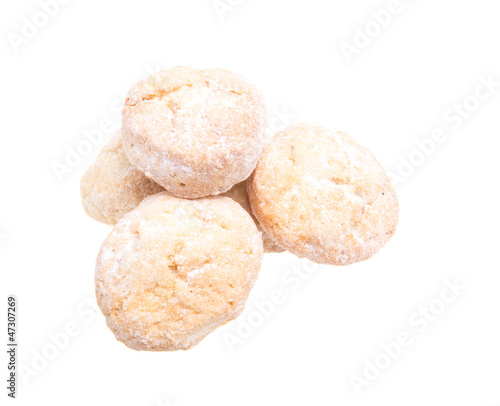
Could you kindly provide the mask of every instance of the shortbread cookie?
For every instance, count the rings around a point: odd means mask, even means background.
[[[262,234],[263,245],[265,253],[279,253],[285,251],[285,250],[277,245],[262,229],[258,221],[252,213],[248,196],[246,183],[245,181],[236,185],[227,192],[221,195],[228,197],[232,199],[241,205],[250,215],[254,221],[258,229]]]
[[[124,149],[132,164],[176,196],[187,198],[195,198],[223,193],[236,184],[248,178],[255,167],[261,154],[264,142],[265,108],[261,94],[251,83],[236,74],[220,69],[203,70],[186,67],[177,67],[172,69],[155,73],[137,84],[128,94],[123,110]]]
[[[367,259],[379,251],[393,235],[397,226],[399,209],[397,198],[391,182],[374,155],[343,132],[335,132],[322,126],[301,124],[279,132],[265,149],[256,169],[247,183],[252,210],[265,232],[282,247],[295,254],[323,264],[346,265]]]
[[[85,211],[92,218],[106,224],[115,225],[119,219],[132,210],[147,196],[164,191],[162,187],[147,177],[130,163],[123,150],[121,132],[117,131],[103,148],[95,161],[82,177],[80,186],[82,202]]]
[[[179,199],[165,192],[147,198],[135,209],[120,220],[101,247],[96,266],[96,294],[98,303],[110,328],[118,340],[135,350],[168,351],[189,349],[198,343],[213,330],[238,316],[243,310],[247,297],[257,278],[263,255],[262,239],[252,219],[242,207],[231,199],[224,197],[211,197],[195,200]]]

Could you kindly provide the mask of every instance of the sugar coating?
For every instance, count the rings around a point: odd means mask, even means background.
[[[107,324],[118,340],[135,350],[163,351],[185,350],[195,345],[217,327],[237,317],[243,310],[247,297],[257,278],[263,255],[262,239],[252,219],[242,207],[231,199],[224,197],[211,197],[194,200],[179,199],[164,192],[147,198],[134,210],[123,217],[114,228],[101,247],[96,266],[96,295],[99,306],[105,316]]]
[[[379,251],[394,234],[398,220],[399,208],[395,191],[386,173],[373,154],[345,133],[333,131],[323,126],[308,124],[300,124],[279,132],[265,149],[256,169],[247,183],[251,208],[266,233],[282,247],[298,256],[307,258],[318,263],[337,265],[346,265],[367,259]]]
[[[80,187],[82,203],[85,212],[92,218],[105,224],[114,225],[127,213],[134,209],[147,196],[164,191],[162,187],[147,177],[130,163],[122,147],[122,140],[121,131],[117,131],[103,148],[94,162],[82,177]]]
[[[271,239],[267,233],[263,231],[258,221],[252,213],[248,196],[246,183],[245,181],[236,185],[227,192],[221,195],[232,199],[241,205],[250,215],[254,221],[258,229],[262,234],[263,245],[265,253],[278,253],[286,251],[279,246]]]
[[[197,69],[186,67],[178,67],[156,73],[143,80],[130,90],[123,109],[122,119],[124,138],[124,149],[132,164],[176,196],[187,198],[195,198],[223,193],[236,184],[248,178],[255,167],[261,154],[264,142],[265,108],[262,96],[256,87],[240,76],[222,69]]]

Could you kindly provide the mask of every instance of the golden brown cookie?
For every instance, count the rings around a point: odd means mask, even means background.
[[[247,183],[251,208],[265,232],[282,247],[295,254],[319,263],[338,265],[346,265],[367,259],[379,251],[393,235],[397,226],[399,210],[397,198],[391,182],[374,155],[343,132],[335,132],[319,125],[301,124],[279,132],[265,149],[256,169]]]
[[[105,224],[114,225],[127,213],[134,209],[147,196],[164,191],[162,187],[147,177],[130,163],[123,150],[121,132],[117,131],[103,148],[94,162],[82,177],[80,187],[82,204],[87,214],[92,218]]]
[[[277,245],[262,229],[258,221],[252,213],[248,196],[246,183],[245,181],[236,185],[227,192],[221,195],[228,197],[232,199],[241,205],[250,215],[254,221],[259,231],[262,232],[262,236],[264,251],[266,253],[278,253],[286,251]]]
[[[98,303],[106,319],[107,324],[118,340],[135,350],[163,351],[186,350],[197,344],[213,330],[238,316],[242,312],[248,295],[257,278],[263,255],[261,236],[250,216],[239,204],[226,197],[211,197],[194,200],[179,199],[165,192],[147,198],[135,209],[120,220],[101,247],[96,266],[96,294]]]
[[[178,67],[156,73],[139,82],[129,93],[123,109],[123,119],[124,149],[132,164],[176,196],[187,198],[195,198],[223,193],[236,184],[248,178],[255,167],[262,151],[264,141],[265,107],[260,92],[244,78],[223,69],[197,69],[186,67]]]

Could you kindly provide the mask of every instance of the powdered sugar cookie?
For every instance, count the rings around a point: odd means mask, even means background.
[[[121,132],[117,131],[103,148],[95,161],[88,169],[81,179],[81,195],[83,208],[91,218],[106,224],[115,225],[119,219],[132,210],[147,196],[164,191],[164,189],[131,165],[123,150]]]
[[[258,221],[252,213],[248,196],[246,182],[241,182],[233,187],[227,192],[221,195],[228,197],[232,199],[241,205],[250,215],[254,221],[258,229],[258,230],[262,232],[262,236],[264,251],[266,253],[279,253],[285,251],[285,250],[277,245],[262,229]]]
[[[397,226],[399,209],[396,194],[387,175],[372,153],[343,132],[335,132],[321,126],[301,124],[279,132],[265,149],[257,167],[247,184],[252,210],[264,230],[282,247],[297,255],[319,263],[338,265],[345,265],[364,260],[375,254],[392,236]]]
[[[243,310],[247,297],[257,278],[263,254],[261,236],[248,213],[237,203],[227,197],[212,197],[195,200],[178,199],[165,192],[147,198],[135,209],[120,220],[101,247],[96,266],[96,294],[99,306],[105,316],[107,324],[118,340],[135,350],[163,351],[183,350],[191,348],[217,327],[237,317]]]
[[[240,76],[222,69],[199,70],[187,67],[178,67],[153,74],[137,84],[128,94],[123,110],[124,149],[132,164],[176,196],[187,198],[194,198],[223,193],[249,176],[255,167],[262,151],[264,141],[265,109],[261,94],[254,86]]]

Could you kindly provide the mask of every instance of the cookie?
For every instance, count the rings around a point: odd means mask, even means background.
[[[248,178],[255,167],[261,154],[264,142],[265,108],[262,96],[256,87],[240,76],[222,69],[197,69],[186,67],[178,67],[156,73],[143,80],[130,90],[123,109],[122,119],[125,151],[132,164],[175,196],[186,198],[196,198],[223,193],[236,184]]]
[[[161,351],[186,350],[197,344],[213,330],[238,316],[243,310],[247,297],[257,278],[263,255],[261,236],[250,216],[239,204],[226,197],[211,197],[194,200],[180,199],[163,192],[147,198],[134,210],[123,217],[114,228],[101,247],[96,266],[96,293],[98,304],[106,319],[107,324],[118,340],[135,350]]]
[[[346,265],[364,260],[374,255],[384,246],[394,233],[398,222],[399,208],[394,188],[384,170],[372,153],[343,132],[336,132],[319,125],[302,124],[280,131],[265,149],[256,169],[247,183],[251,208],[264,230],[278,245],[295,254],[321,264]]]
[[[265,253],[278,253],[286,251],[277,245],[262,229],[258,221],[252,213],[248,196],[246,182],[241,182],[220,196],[229,197],[241,205],[250,215],[254,221],[258,229],[262,234],[263,245]]]
[[[134,209],[147,196],[164,191],[162,187],[147,177],[130,163],[122,148],[122,139],[121,132],[117,131],[112,137],[108,143],[103,147],[96,160],[88,169],[81,179],[80,189],[83,208],[90,217],[105,224],[114,225],[127,213]]]

